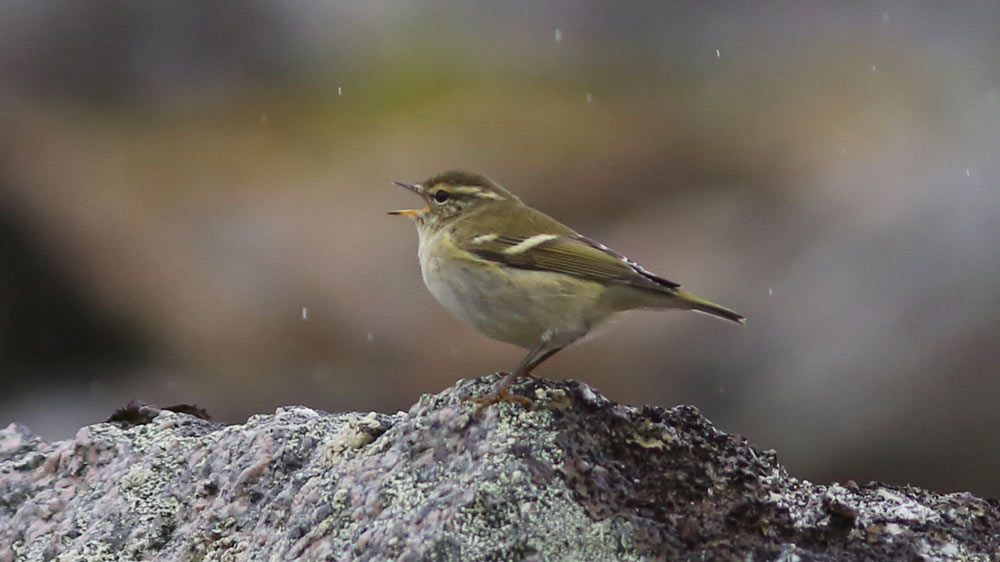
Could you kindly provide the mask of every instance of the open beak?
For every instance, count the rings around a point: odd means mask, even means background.
[[[388,214],[393,215],[399,215],[414,218],[418,218],[430,209],[426,206],[421,209],[409,209],[389,211]],[[393,183],[415,193],[423,198],[424,196],[424,191],[422,186],[418,184],[410,184],[399,181],[394,181]]]

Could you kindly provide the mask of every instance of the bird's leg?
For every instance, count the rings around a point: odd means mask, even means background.
[[[532,373],[534,369],[543,362],[562,349],[562,347],[559,348],[551,349],[547,351],[540,356],[531,361],[528,365],[521,370],[519,376],[537,380],[539,378]]]
[[[479,397],[471,397],[468,399],[479,404],[475,413],[477,414],[490,405],[501,401],[514,402],[529,407],[534,404],[531,400],[525,397],[510,395],[508,390],[517,378],[522,376],[534,359],[544,348],[545,342],[542,342],[528,353],[517,367],[511,372],[506,374],[491,394]]]
[[[532,378],[537,378],[532,373],[533,370],[546,360],[562,349],[564,347],[558,347],[547,351],[537,358],[532,361],[524,370],[525,372],[521,375]]]
[[[468,399],[479,404],[476,410],[476,415],[490,405],[501,401],[514,402],[529,407],[534,403],[528,398],[509,394],[508,390],[518,377],[536,378],[531,374],[532,370],[562,348],[549,349],[543,352],[547,342],[542,342],[528,353],[515,370],[506,374],[492,393],[481,397],[472,397]]]

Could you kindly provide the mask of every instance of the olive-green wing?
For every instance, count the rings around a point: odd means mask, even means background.
[[[649,273],[636,263],[598,243],[579,235],[538,234],[524,237],[489,235],[477,237],[459,244],[460,248],[481,258],[510,267],[521,269],[552,272],[605,283],[617,282],[654,290],[673,290],[679,285]]]

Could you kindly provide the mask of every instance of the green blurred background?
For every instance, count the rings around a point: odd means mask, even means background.
[[[694,404],[721,427],[778,452],[793,474],[821,482],[872,479],[1000,496],[1000,191],[1000,2],[957,3],[473,2],[268,2],[7,0],[0,5],[0,424],[18,421],[47,438],[64,438],[134,398],[159,404],[196,403],[227,423],[296,403],[332,411],[395,411],[460,379],[515,365],[523,351],[485,338],[448,315],[421,283],[413,225],[383,212],[415,203],[390,180],[418,181],[444,169],[461,168],[488,174],[532,204],[643,263],[649,269],[747,315],[745,329],[695,314],[635,312],[543,365],[541,376],[582,379],[621,403]]]

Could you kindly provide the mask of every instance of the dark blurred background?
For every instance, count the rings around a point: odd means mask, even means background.
[[[544,377],[582,379],[621,403],[694,404],[721,427],[776,451],[795,475],[817,481],[876,480],[1000,496],[1000,191],[1000,2],[868,3],[560,2],[335,2],[6,0],[0,9],[0,426],[15,420],[48,438],[65,438],[133,398],[160,404],[196,403],[227,423],[296,403],[332,411],[405,409],[422,394],[517,363],[524,351],[483,337],[451,317],[421,285],[413,225],[383,212],[416,203],[390,180],[418,181],[451,167],[487,173],[534,205],[692,290],[746,314],[745,329],[695,314],[633,312],[590,341],[564,351],[539,371]]]

